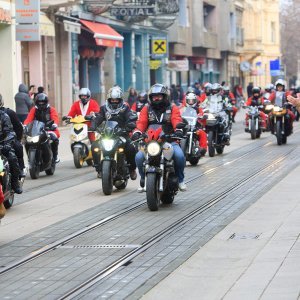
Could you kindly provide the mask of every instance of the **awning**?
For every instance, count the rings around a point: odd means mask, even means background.
[[[41,13],[40,16],[40,35],[43,36],[55,36],[55,28],[53,23],[46,15]]]
[[[124,37],[114,30],[113,28],[106,24],[93,22],[85,20],[80,19],[80,22],[87,28],[94,33],[94,37],[97,45],[99,46],[114,47],[122,48],[123,47],[123,43]]]

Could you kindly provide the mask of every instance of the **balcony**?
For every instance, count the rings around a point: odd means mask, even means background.
[[[209,48],[214,49],[218,47],[217,34],[218,33],[208,32],[203,32],[203,38],[204,36],[203,43],[203,47],[205,48]]]

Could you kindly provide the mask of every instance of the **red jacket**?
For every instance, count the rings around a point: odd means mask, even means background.
[[[141,110],[139,118],[137,122],[137,130],[144,132],[147,130],[149,122],[148,117],[148,106],[143,106],[145,107]],[[182,120],[179,108],[175,105],[172,105],[171,108],[171,123],[174,130],[176,129],[176,125],[181,122],[182,122]]]
[[[77,101],[73,103],[69,112],[68,115],[69,116],[73,118],[80,115],[84,116],[88,115],[92,112],[99,112],[100,108],[96,100],[92,99],[90,99],[87,104],[83,106],[80,100]]]
[[[24,125],[27,125],[35,120],[35,115],[36,109],[34,106],[30,111],[25,121],[24,120]],[[59,119],[58,114],[55,108],[54,107],[50,107],[50,115],[51,121],[52,119],[57,126],[58,126],[59,122]],[[60,133],[58,129],[58,128],[53,131],[59,139],[60,136]]]
[[[247,106],[251,106],[253,97],[251,97],[253,96],[249,97],[245,104]],[[259,97],[258,100],[258,105],[262,105],[264,102],[262,97]]]

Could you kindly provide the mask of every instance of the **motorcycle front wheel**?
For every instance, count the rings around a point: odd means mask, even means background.
[[[256,139],[256,127],[255,120],[253,119],[251,119],[251,139]],[[250,120],[249,121],[250,123]]]
[[[210,157],[214,157],[215,155],[214,139],[214,135],[213,131],[209,131],[208,136],[208,149],[209,155]]]
[[[110,161],[106,160],[108,161],[103,161],[102,166],[102,189],[104,194],[107,195],[111,195],[113,188],[113,181],[112,166],[111,161]]]
[[[74,164],[76,168],[82,168],[84,161],[83,157],[82,156],[81,149],[79,148],[74,148],[73,154],[73,158]]]
[[[149,173],[147,174],[146,189],[146,195],[148,208],[152,211],[157,211],[159,206],[159,200],[160,202],[159,195],[159,178],[156,173]]]
[[[283,142],[282,137],[282,130],[281,121],[279,120],[277,120],[276,125],[276,133],[277,143],[278,145],[282,145]]]
[[[33,179],[38,179],[39,177],[39,171],[40,173],[39,167],[36,163],[35,156],[36,156],[36,152],[34,151],[30,151],[29,149],[29,154],[28,154],[30,169],[29,168],[30,177]]]

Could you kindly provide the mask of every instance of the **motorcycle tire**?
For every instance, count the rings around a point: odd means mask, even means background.
[[[286,144],[287,142],[287,137],[288,136],[284,135],[282,137],[282,144]]]
[[[278,145],[282,145],[282,130],[281,121],[279,120],[277,120],[276,125],[276,133],[277,143]]]
[[[40,169],[39,171],[39,166],[36,165],[35,160],[35,156],[36,152],[32,151],[29,151],[29,163],[31,167],[29,170],[30,176],[33,179],[38,179],[39,177]]]
[[[53,162],[52,161],[51,167],[49,169],[45,170],[46,175],[50,175],[48,176],[54,175],[56,166],[57,165]]]
[[[159,200],[160,202],[159,195],[159,178],[156,173],[149,173],[147,174],[146,189],[146,194],[148,209],[149,207],[150,211],[157,211],[159,207]]]
[[[8,209],[11,207],[12,207],[12,206],[14,202],[14,193],[10,193],[10,195],[8,199],[6,199],[3,203],[5,208]]]
[[[111,161],[103,161],[102,166],[102,189],[104,194],[107,195],[111,195],[113,188],[113,181],[112,166]]]
[[[251,120],[251,139],[256,139],[256,125],[254,120]]]
[[[127,185],[128,181],[128,179],[126,179],[123,183],[118,185],[119,184],[115,184],[115,187],[119,190],[125,189]]]
[[[201,158],[192,157],[188,159],[190,160],[189,161],[192,166],[193,166],[197,165],[200,159]]]
[[[213,131],[209,131],[208,136],[208,152],[210,157],[214,157],[215,155],[215,148],[213,144],[214,140],[213,133]]]
[[[91,159],[87,160],[86,161],[86,162],[88,166],[92,166],[93,164],[93,160]]]
[[[82,168],[84,161],[83,157],[82,156],[81,149],[79,148],[74,148],[73,154],[73,158],[74,164],[76,168]]]
[[[172,204],[174,200],[175,195],[174,194],[174,193],[169,192],[165,191],[165,193],[164,191],[161,197],[161,200],[163,204]]]
[[[224,150],[224,146],[219,146],[221,147],[216,147],[216,152],[219,154],[223,154]]]

